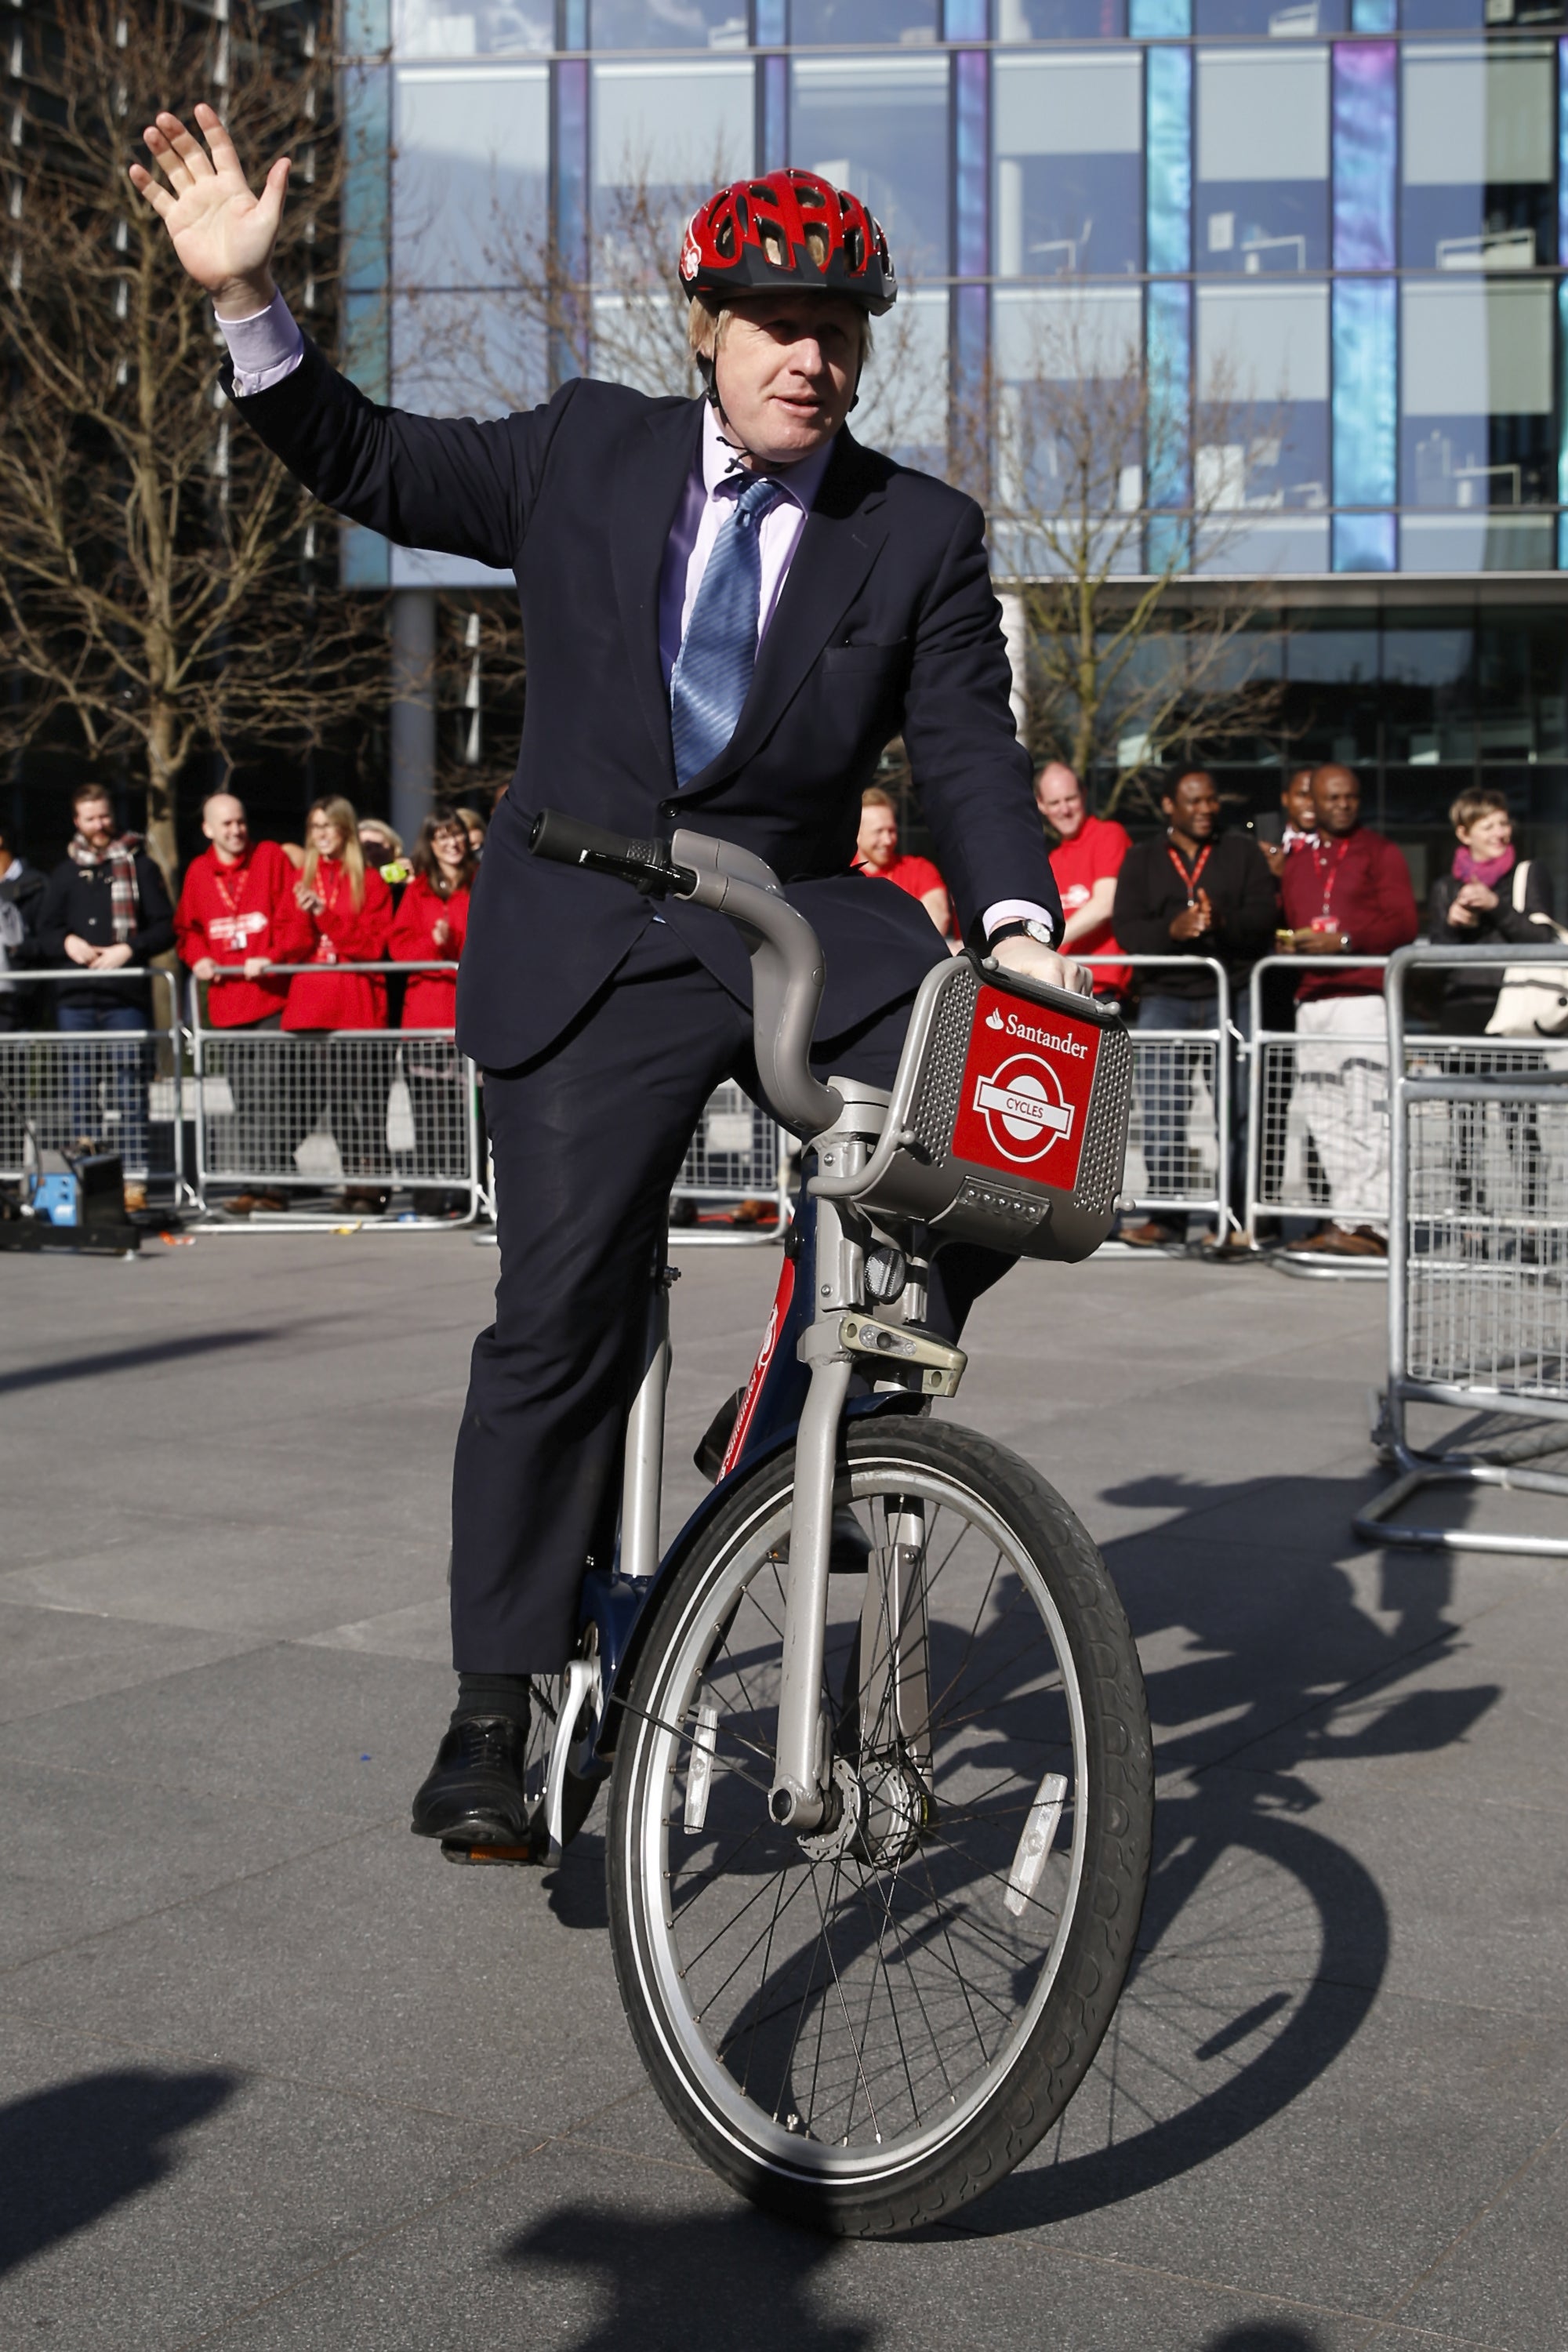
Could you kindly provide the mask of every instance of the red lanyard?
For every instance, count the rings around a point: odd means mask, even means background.
[[[1198,856],[1190,876],[1173,846],[1167,841],[1167,854],[1187,893],[1187,904],[1189,908],[1195,906],[1197,887],[1213,850],[1213,843],[1205,845]]]
[[[231,917],[238,915],[248,875],[248,865],[242,863],[238,868],[238,889],[232,891],[226,870],[214,860],[214,872],[218,889]]]
[[[1324,917],[1329,917],[1334,880],[1339,867],[1348,852],[1350,838],[1349,835],[1342,836],[1329,856],[1326,870],[1317,840],[1310,843],[1314,867],[1323,886],[1321,913]]]

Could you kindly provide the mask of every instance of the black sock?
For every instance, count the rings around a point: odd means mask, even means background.
[[[458,1672],[458,1694],[452,1722],[478,1716],[503,1717],[526,1728],[529,1721],[529,1678],[525,1675]]]

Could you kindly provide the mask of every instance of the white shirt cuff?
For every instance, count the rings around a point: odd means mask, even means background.
[[[233,367],[235,394],[243,399],[268,389],[285,379],[300,362],[305,346],[302,334],[280,291],[262,311],[239,319],[216,318],[216,323],[227,344]]]
[[[982,917],[982,928],[987,938],[1004,924],[1014,921],[1032,921],[1045,924],[1051,933],[1054,945],[1059,940],[1059,922],[1047,909],[1035,902],[1016,901],[995,902],[984,910]]]

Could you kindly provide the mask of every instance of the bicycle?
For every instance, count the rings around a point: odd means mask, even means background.
[[[617,1559],[585,1576],[579,1650],[562,1676],[535,1678],[527,1783],[536,1809],[527,1848],[449,1848],[463,1862],[539,1862],[565,1846],[608,1780],[607,1884],[617,1981],[640,2054],[670,2116],[711,2168],[759,2204],[835,2233],[882,2234],[928,2222],[1003,2178],[1058,2119],[1093,2059],[1128,1972],[1149,1870],[1152,1774],[1146,1701],[1130,1628],[1102,1559],[1060,1496],[1019,1456],[929,1412],[959,1387],[965,1354],[923,1327],[931,1250],[946,1234],[1067,1260],[1088,1255],[1108,1230],[1121,1178],[1131,1076],[1131,1045],[1113,1013],[967,955],[948,960],[921,988],[892,1091],[813,1076],[807,1057],[824,975],[819,943],[761,859],[693,832],[639,844],[548,812],[534,820],[532,851],[719,908],[741,926],[752,959],[756,1061],[765,1099],[812,1156],[752,1380],[704,1441],[716,1485],[660,1559],[658,1543],[671,1274],[653,1268],[643,1372],[627,1425]]]

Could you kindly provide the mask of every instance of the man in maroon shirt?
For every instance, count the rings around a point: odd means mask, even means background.
[[[1387,1029],[1381,969],[1335,967],[1304,978],[1297,989],[1297,1072],[1309,1126],[1330,1189],[1331,1222],[1305,1248],[1333,1255],[1385,1255],[1389,1155]],[[1350,768],[1332,763],[1315,771],[1311,787],[1318,838],[1287,859],[1278,883],[1290,952],[1303,956],[1339,956],[1352,950],[1384,957],[1416,939],[1419,920],[1407,866],[1395,845],[1360,823],[1360,783]]]

